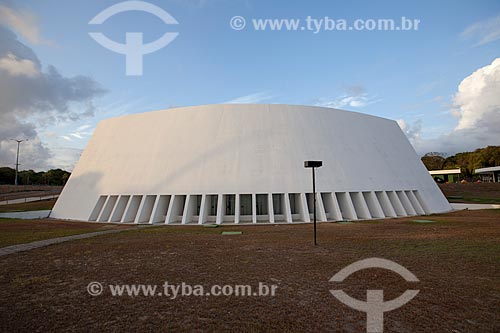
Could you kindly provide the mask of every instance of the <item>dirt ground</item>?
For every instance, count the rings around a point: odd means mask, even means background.
[[[394,299],[408,289],[421,290],[417,296],[401,308],[384,314],[385,332],[500,332],[500,210],[484,211],[465,211],[425,217],[435,223],[417,223],[408,218],[355,223],[351,224],[323,223],[318,226],[318,247],[312,246],[312,225],[240,226],[227,226],[220,228],[205,228],[197,226],[167,226],[146,228],[60,244],[0,258],[0,331],[15,331],[142,331],[253,331],[305,331],[362,332],[366,330],[366,315],[342,304],[330,294],[329,289],[341,289],[353,297],[364,300],[368,289],[384,289],[384,300]],[[180,296],[175,299],[159,296],[111,296],[107,284],[152,284],[161,286],[166,281],[173,285],[183,283],[202,286],[247,284],[256,287],[259,282],[278,285],[275,297],[239,296]],[[341,283],[332,283],[328,280],[342,268],[358,260],[372,257],[386,258],[405,266],[419,278],[420,282],[407,282],[398,275],[384,269],[366,269],[353,274]],[[100,296],[90,296],[86,286],[93,281],[101,282],[106,288]],[[240,235],[221,235],[221,231],[243,231]]]

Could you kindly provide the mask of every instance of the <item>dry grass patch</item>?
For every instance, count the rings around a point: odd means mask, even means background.
[[[385,299],[393,299],[409,288],[421,290],[416,298],[401,308],[385,314],[385,332],[500,332],[500,270],[499,265],[500,211],[462,211],[425,217],[438,223],[415,223],[408,218],[348,224],[320,223],[318,227],[319,247],[312,246],[312,224],[295,225],[225,226],[221,228],[205,228],[198,226],[176,226],[154,227],[70,242],[0,258],[0,331],[196,331],[228,332],[232,331],[317,332],[365,332],[366,316],[340,303],[329,293],[329,289],[342,289],[352,296],[361,299],[366,298],[366,289],[383,289]],[[182,297],[172,300],[162,297],[112,297],[108,289],[102,296],[92,297],[85,290],[91,280],[106,284],[143,284],[184,283],[205,285],[246,284],[254,286],[261,282],[279,285],[276,297]],[[363,270],[352,275],[341,284],[328,283],[329,278],[351,262],[372,257],[380,257],[392,260],[406,267],[421,280],[417,283],[408,283],[394,273],[378,269]],[[220,235],[222,231],[242,231],[242,235]]]

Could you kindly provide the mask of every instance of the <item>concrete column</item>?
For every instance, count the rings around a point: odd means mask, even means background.
[[[275,222],[274,213],[273,198],[273,194],[271,193],[269,193],[267,194],[268,198],[268,214],[270,223],[274,223]]]
[[[290,197],[289,193],[285,193],[283,196],[283,206],[285,218],[286,222],[291,223],[293,222],[291,211],[290,202]]]
[[[361,192],[351,192],[350,194],[356,213],[358,218],[369,219],[371,218],[371,215],[363,196]]]
[[[167,212],[171,198],[171,196],[169,195],[160,195],[156,201],[155,205],[153,208],[152,218],[151,223],[165,223],[166,216],[162,215]]]
[[[97,221],[98,218],[104,206],[107,199],[107,196],[99,196],[98,200],[91,213],[88,219],[88,221]]]
[[[321,193],[317,192],[316,195],[316,204],[317,216],[319,221],[326,222],[327,220],[327,218],[323,202],[322,198]]]
[[[103,208],[99,216],[98,221],[101,222],[108,222],[109,219],[117,201],[118,197],[119,196],[113,195],[109,195]]]
[[[411,204],[415,210],[418,215],[424,215],[425,213],[424,209],[422,207],[416,198],[413,192],[411,191],[405,191],[406,194]]]
[[[384,191],[378,191],[380,192],[375,192],[376,197],[384,213],[385,217],[395,217],[398,215],[397,214],[394,209],[386,192]]]
[[[139,207],[140,207],[143,200],[143,196],[141,195],[132,195],[129,201],[129,204],[126,210],[124,215],[123,222],[135,222],[138,213]]]
[[[188,194],[186,197],[186,199],[183,212],[182,220],[181,224],[186,224],[192,222],[193,217],[196,207],[196,197],[197,196]]]
[[[348,192],[340,192],[336,194],[342,215],[342,219],[353,220],[357,220],[358,218],[355,210],[350,196]]]
[[[299,211],[303,222],[310,222],[309,209],[308,211],[306,195],[305,193],[300,193],[299,196]]]
[[[393,207],[395,212],[396,212],[397,216],[407,216],[407,214],[402,204],[395,191],[387,191],[387,195]]]
[[[422,208],[425,212],[427,214],[431,214],[431,211],[427,205],[425,201],[422,197],[419,192],[415,190],[413,193],[420,204]]]
[[[257,219],[256,204],[256,195],[254,192],[251,196],[252,204],[252,221],[254,224],[257,223]]]
[[[223,194],[219,194],[218,197],[217,205],[217,209],[216,224],[222,224],[224,218],[224,214],[225,210],[223,199],[224,195]]]
[[[117,203],[111,215],[110,223],[111,222],[120,222],[123,216],[128,203],[130,199],[130,195],[121,195],[119,198]]]
[[[171,196],[168,209],[167,212],[165,222],[167,224],[169,224],[173,222],[173,218],[175,207],[176,195],[171,195]]]
[[[409,215],[416,215],[416,211],[415,210],[412,206],[409,200],[404,191],[397,191],[396,193],[402,204],[408,216]]]
[[[342,220],[342,215],[336,198],[335,193],[331,192],[325,194],[323,202],[324,206],[328,211],[330,215],[331,216],[327,216],[328,219],[328,217],[333,220]]]
[[[369,210],[373,218],[381,218],[385,217],[383,210],[378,201],[374,192],[370,191],[371,192],[365,192],[363,193],[363,197],[364,197]]]
[[[153,195],[145,195],[143,197],[136,216],[135,223],[150,223],[151,218],[152,216],[152,212],[157,196]]]
[[[240,220],[240,196],[239,194],[235,194],[235,223],[238,224]]]
[[[202,224],[206,223],[208,214],[209,206],[209,204],[208,195],[204,194],[203,193],[201,202],[200,207],[199,219],[198,224]]]

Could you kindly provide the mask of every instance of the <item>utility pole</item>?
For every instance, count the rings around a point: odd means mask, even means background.
[[[25,141],[29,141],[26,139],[22,140],[12,139],[10,139],[17,142],[17,147],[16,162],[15,167],[16,165],[15,172],[15,186],[19,185],[18,184],[19,161],[20,143]]]

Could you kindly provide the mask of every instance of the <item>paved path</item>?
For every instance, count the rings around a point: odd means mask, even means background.
[[[59,197],[59,194],[53,194],[55,195],[51,195],[28,197],[24,198],[7,200],[3,201],[0,201],[0,205],[12,204],[39,201],[54,199]]]
[[[500,208],[500,204],[480,204],[460,203],[451,203],[452,208],[456,210],[462,210],[467,209],[471,210],[490,209],[498,209]]]
[[[24,219],[37,219],[48,218],[50,214],[51,210],[39,210],[37,211],[32,211],[12,212],[0,213],[0,218],[5,218]]]
[[[32,243],[21,244],[0,248],[0,256],[8,255],[11,254],[30,250],[64,242],[81,239],[89,238],[97,236],[102,235],[117,233],[128,230],[132,230],[137,228],[125,228],[127,229],[122,229],[102,231],[75,235],[44,240],[32,242]]]

